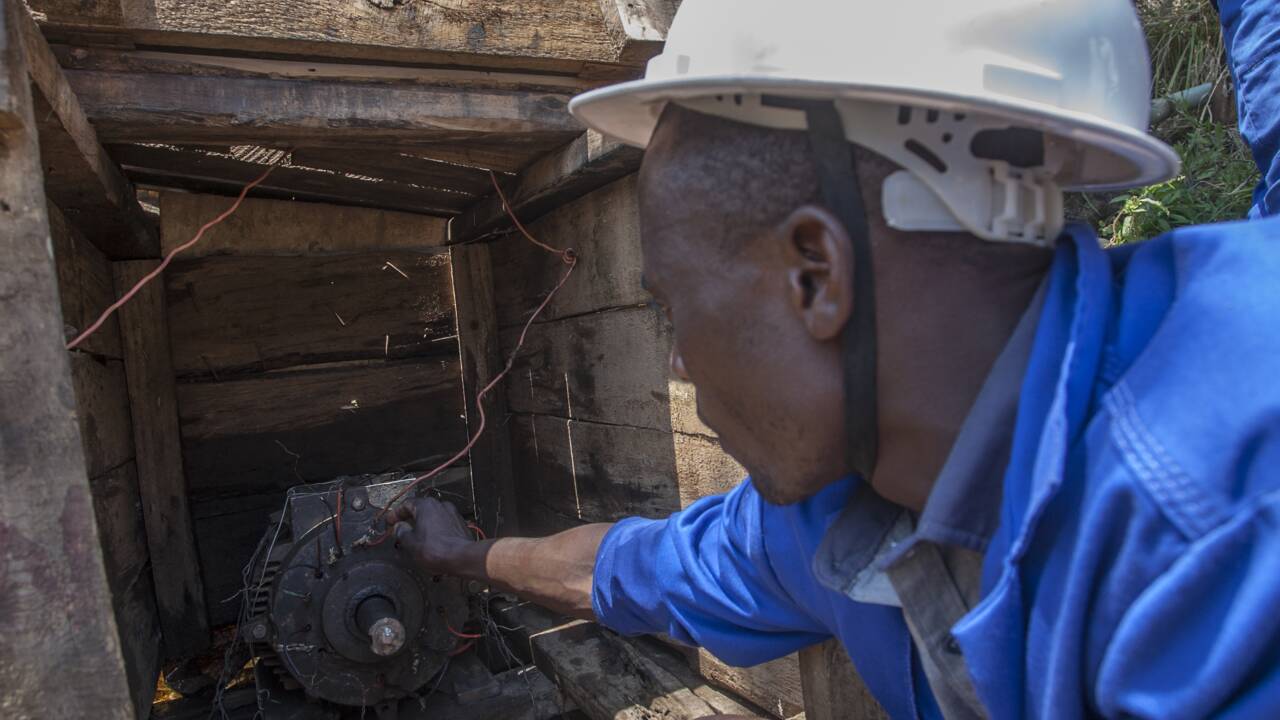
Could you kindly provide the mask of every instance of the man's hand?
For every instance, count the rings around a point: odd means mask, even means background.
[[[420,566],[430,573],[460,575],[471,575],[460,564],[467,548],[476,544],[464,520],[452,502],[442,502],[434,498],[421,498],[407,501],[397,508],[396,514],[395,537],[400,546],[411,553]]]
[[[611,526],[606,524],[585,525],[545,538],[504,538],[475,541],[465,522],[452,503],[425,498],[405,502],[396,510],[394,531],[399,547],[409,552],[420,567],[433,574],[445,574],[483,582],[500,591],[511,592],[567,615],[594,620],[591,597],[594,563],[602,539]]]

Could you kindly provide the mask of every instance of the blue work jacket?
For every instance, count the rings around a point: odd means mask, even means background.
[[[1072,226],[1058,248],[1023,385],[1002,502],[1002,520],[985,556],[981,602],[953,628],[979,696],[993,717],[1280,717],[1280,222],[1279,218],[1178,230],[1146,243],[1103,252],[1089,228]],[[665,520],[625,519],[606,536],[597,559],[593,605],[601,622],[623,633],[663,632],[744,666],[779,657],[833,635],[842,641],[869,688],[894,718],[937,716],[899,608],[854,602],[818,583],[810,566],[819,544],[858,480],[837,482],[806,502],[789,506],[767,505],[748,482],[724,496],[708,497]]]
[[[986,550],[979,603],[952,628],[979,697],[994,718],[1042,717],[1245,718],[1280,717],[1280,217],[1280,133],[1280,1],[1219,0],[1220,15],[1239,104],[1241,131],[1263,173],[1249,222],[1183,228],[1142,244],[1103,251],[1089,228],[1071,226],[1057,249],[1022,386],[996,532]],[[757,664],[834,636],[841,640],[870,689],[894,719],[939,716],[900,608],[855,602],[818,581],[811,565],[821,541],[860,481],[845,478],[796,506],[769,506],[747,481],[727,495],[705,498],[663,521],[631,519],[618,523],[605,538],[597,558],[593,602],[599,620],[622,633],[665,633],[740,665]]]

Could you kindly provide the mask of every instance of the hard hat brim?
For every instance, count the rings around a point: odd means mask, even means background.
[[[1108,153],[1124,159],[1132,171],[1104,178],[1074,177],[1063,182],[1064,189],[1076,191],[1108,191],[1155,184],[1178,175],[1181,161],[1173,149],[1156,138],[1123,125],[1104,121],[1090,115],[1047,105],[992,96],[978,97],[905,88],[753,76],[706,76],[665,80],[636,80],[593,90],[572,98],[568,110],[588,127],[638,148],[646,148],[666,102],[719,95],[766,94],[819,99],[846,99],[930,107],[949,112],[981,112],[1002,117]]]

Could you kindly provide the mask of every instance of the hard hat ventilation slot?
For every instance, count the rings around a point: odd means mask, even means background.
[[[904,105],[899,107],[898,110],[897,121],[899,125],[906,125],[910,123],[912,115],[912,107]]]
[[[1039,167],[1045,165],[1045,141],[1043,132],[1027,128],[1011,127],[997,130],[983,130],[975,134],[970,144],[970,151],[976,158],[988,160],[1003,161],[1014,167],[1023,168]]]
[[[939,119],[940,115],[939,111],[935,109],[931,109],[926,111],[926,122],[930,124],[936,123]]]
[[[943,174],[947,173],[948,167],[944,161],[936,154],[926,146],[914,139],[910,139],[905,142],[904,147],[910,152],[915,155],[935,169],[938,173]]]

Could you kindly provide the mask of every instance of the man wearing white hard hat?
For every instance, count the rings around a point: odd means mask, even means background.
[[[433,570],[477,578],[627,633],[665,633],[740,665],[764,662],[834,636],[842,641],[870,690],[894,718],[1280,717],[1280,220],[1267,217],[1279,209],[1280,9],[1272,0],[1222,0],[1221,15],[1240,98],[1241,126],[1265,175],[1250,222],[1182,229],[1141,244],[1103,251],[1089,227],[1063,224],[1062,191],[1126,188],[1157,182],[1178,173],[1175,152],[1147,134],[1150,76],[1143,34],[1129,0],[899,0],[894,3],[738,0],[685,0],[646,78],[578,96],[570,108],[587,125],[647,150],[640,180],[644,280],[674,325],[673,371],[698,386],[699,414],[753,477],[726,495],[703,499],[669,518],[587,526],[547,538],[471,542],[452,508],[426,499],[400,510],[400,541]]]

